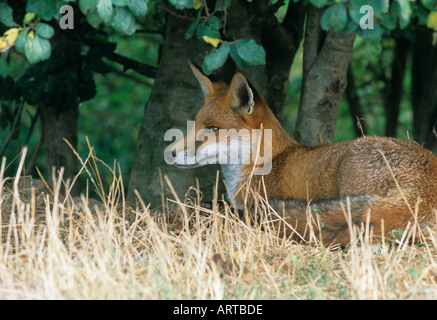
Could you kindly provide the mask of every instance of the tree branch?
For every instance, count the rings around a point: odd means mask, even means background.
[[[197,19],[191,17],[187,17],[179,14],[168,8],[162,5],[159,5],[158,8],[168,13],[179,20],[187,21],[192,22],[193,22]]]
[[[315,145],[320,143],[320,138],[324,141],[332,141],[334,136],[336,122],[339,104],[343,93],[347,83],[347,72],[353,47],[355,37],[355,33],[348,33],[329,31],[326,36],[321,46],[318,45],[323,38],[323,34],[320,27],[320,10],[311,6],[308,13],[306,36],[304,46],[304,78],[301,99],[298,114],[295,133],[295,138],[301,143],[308,145]]]
[[[123,65],[125,71],[131,69],[137,72],[138,73],[150,78],[155,78],[156,76],[157,68],[145,64],[125,57],[113,52],[109,53],[105,53],[105,57],[112,61],[120,64]]]
[[[320,50],[321,50],[326,33],[321,29],[321,18],[324,12],[323,8],[317,8],[311,5],[307,8],[307,21],[305,33],[304,49],[303,66],[303,83],[305,82],[306,76],[314,62]]]
[[[118,68],[111,68],[111,71],[115,73],[120,76],[130,80],[132,80],[142,85],[144,85],[148,87],[152,87],[153,85],[153,84],[138,78],[133,75],[127,73],[117,69]]]

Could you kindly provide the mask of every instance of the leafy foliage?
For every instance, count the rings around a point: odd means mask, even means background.
[[[21,120],[11,106],[15,105],[18,101],[38,106],[38,108],[49,106],[57,116],[72,104],[67,101],[86,101],[94,98],[97,91],[94,77],[95,73],[105,74],[111,70],[102,57],[114,56],[116,45],[108,42],[108,35],[112,30],[128,36],[136,32],[136,18],[145,16],[147,12],[147,0],[79,0],[75,1],[59,0],[28,0],[12,1],[0,0],[0,30],[6,30],[0,40],[0,51],[8,55],[10,50],[15,49],[18,53],[22,54],[30,65],[15,82],[9,77],[0,79],[2,108],[0,110],[0,124],[2,128],[11,127],[18,127]],[[65,5],[72,6],[74,15],[74,31],[63,31],[58,23],[63,16],[60,9]],[[129,58],[122,58],[120,64],[129,64]]]
[[[387,0],[288,0],[295,2],[303,1],[304,5],[313,5],[319,8],[325,8],[321,21],[322,28],[326,31],[331,29],[337,32],[355,32],[375,47],[379,46],[383,34],[388,34],[397,28],[402,29],[408,28],[412,19],[417,17],[420,24],[437,30],[437,3],[433,0],[419,0],[415,1],[403,0],[395,0],[391,2]],[[200,4],[194,7],[198,12],[196,20],[187,28],[185,36],[188,39],[195,35],[202,41],[210,44],[214,47],[204,61],[202,67],[204,72],[208,74],[221,67],[230,56],[239,67],[244,69],[252,65],[265,64],[265,52],[262,46],[249,39],[240,39],[232,44],[223,39],[223,30],[225,29],[227,9],[232,5],[232,0],[217,0],[212,11],[203,0],[197,0]],[[193,8],[194,2],[190,0],[170,0],[176,9],[184,9]],[[373,28],[360,28],[360,22],[365,22],[365,14],[371,14],[374,22]],[[364,6],[370,6],[374,12],[361,11]],[[279,1],[271,1],[273,5]]]
[[[0,42],[0,50],[5,51],[15,45],[18,51],[24,52],[30,64],[49,59],[52,51],[50,40],[56,32],[53,26],[61,17],[59,10],[62,5],[77,5],[89,24],[96,29],[104,26],[126,35],[133,35],[136,30],[136,17],[141,17],[146,15],[148,11],[148,2],[144,0],[79,0],[75,1],[35,0],[26,1],[25,11],[21,25],[14,21],[14,11],[6,0],[0,0],[0,22],[7,27],[14,28],[19,31],[16,40],[7,42]],[[382,36],[398,28],[403,29],[408,27],[412,18],[417,18],[419,23],[437,30],[437,6],[435,0],[395,0],[391,2],[387,0],[288,0],[294,2],[303,1],[304,5],[313,5],[320,8],[325,8],[321,21],[322,28],[327,31],[331,29],[338,32],[355,32],[373,45],[378,46]],[[252,65],[260,65],[265,64],[265,51],[261,44],[257,43],[252,39],[240,39],[230,42],[226,40],[225,33],[227,11],[232,4],[232,0],[217,0],[212,7],[203,0],[169,0],[170,4],[177,10],[196,10],[198,16],[188,27],[185,34],[186,39],[196,36],[199,40],[214,46],[202,64],[203,72],[209,74],[223,65],[229,57],[241,68],[246,68]],[[366,14],[371,14],[374,21],[373,28],[361,28],[360,24]],[[362,11],[363,5],[372,7],[372,12]],[[276,6],[279,1],[271,1]]]
[[[108,33],[118,33],[124,36],[131,36],[137,31],[139,19],[152,16],[153,9],[163,7],[167,13],[184,18],[188,9],[195,15],[184,34],[186,39],[195,38],[211,46],[203,62],[202,68],[205,73],[209,74],[220,68],[230,59],[241,69],[266,64],[266,53],[261,43],[245,38],[230,39],[226,33],[228,11],[236,0],[218,0],[214,1],[198,0],[65,0],[0,0],[0,52],[4,52],[6,57],[11,50],[15,50],[24,56],[31,65],[15,83],[10,77],[0,79],[1,100],[22,99],[33,105],[51,104],[57,114],[66,107],[64,101],[74,96],[83,102],[92,99],[97,91],[93,77],[95,73],[105,73],[109,71],[107,63],[108,56],[114,55],[115,45],[108,42]],[[313,5],[323,10],[321,25],[325,31],[332,30],[340,32],[356,32],[358,36],[375,47],[380,47],[383,39],[395,32],[402,30],[408,33],[415,24],[437,30],[437,1],[431,0],[270,0],[273,10],[289,4],[299,2],[307,6]],[[75,30],[71,33],[79,49],[65,55],[57,52],[58,37],[64,35],[58,24],[62,16],[59,10],[64,4],[74,7],[75,19]],[[374,29],[361,29],[360,23],[365,13],[360,12],[364,4],[373,8]],[[15,119],[9,108],[1,108],[0,113],[0,123],[4,128]],[[253,5],[251,1],[247,0],[247,5]]]
[[[355,32],[373,45],[378,45],[383,35],[389,33],[396,28],[403,29],[407,28],[413,18],[417,17],[420,25],[425,25],[427,20],[433,17],[437,8],[435,0],[419,0],[415,1],[403,0],[395,0],[390,2],[386,0],[308,0],[308,2],[318,7],[322,7],[327,5],[322,18],[322,28],[327,31],[332,28],[334,31]],[[365,15],[372,15],[374,22],[373,28],[361,28],[360,23],[365,21]],[[371,6],[372,12],[361,9],[365,6]],[[427,27],[433,27],[432,23]]]
[[[25,8],[25,13],[20,23],[14,21],[14,12],[13,8],[21,6],[23,1],[18,1],[11,6],[6,0],[0,0],[0,23],[10,28],[13,28],[19,31],[18,37],[20,41],[18,50],[25,53],[26,57],[30,63],[36,63],[40,61],[46,60],[50,57],[52,50],[49,40],[55,35],[55,29],[50,25],[58,25],[61,18],[60,8],[65,5],[72,5],[77,4],[80,10],[86,17],[89,24],[95,28],[99,28],[102,24],[126,35],[131,35],[135,33],[136,29],[136,21],[135,17],[145,16],[147,12],[147,4],[146,0],[80,0],[76,1],[60,0],[27,0]],[[16,44],[14,39],[13,43],[0,42],[0,50],[5,51]]]
[[[198,9],[198,16],[196,20],[190,24],[185,34],[186,40],[195,35],[202,41],[210,44],[215,47],[206,57],[202,65],[203,71],[208,74],[221,67],[226,61],[230,55],[234,62],[241,68],[247,68],[253,65],[262,65],[266,63],[265,58],[265,51],[262,45],[257,44],[253,39],[241,39],[231,42],[222,40],[222,32],[225,21],[226,11],[231,4],[231,0],[218,0],[215,5],[213,13],[209,13],[204,1],[198,0],[197,11]],[[201,15],[204,10],[206,15]]]

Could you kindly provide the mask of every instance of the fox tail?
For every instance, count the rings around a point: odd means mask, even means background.
[[[269,204],[272,210],[269,214],[269,220],[282,235],[291,236],[297,240],[311,241],[311,234],[322,240],[325,245],[336,245],[346,246],[351,240],[353,226],[363,227],[368,225],[372,230],[373,234],[390,238],[398,231],[404,230],[409,222],[422,221],[425,217],[422,210],[419,217],[415,212],[419,212],[404,199],[400,196],[384,197],[373,195],[353,195],[332,199],[326,199],[309,202],[301,200],[269,200]]]

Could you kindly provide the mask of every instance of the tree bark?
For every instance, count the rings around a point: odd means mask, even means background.
[[[250,3],[246,0],[234,0],[228,11],[227,25],[225,34],[226,40],[231,41],[242,39],[254,39],[258,44],[262,44],[266,52],[266,65],[258,66],[252,66],[243,70],[249,80],[264,98],[269,106],[278,117],[281,113],[284,105],[290,68],[303,36],[303,28],[305,17],[305,9],[302,3],[294,3],[290,2],[284,21],[280,23],[275,15],[277,7],[269,3],[269,1],[258,1]],[[248,21],[242,26],[241,21]]]
[[[155,82],[147,106],[137,142],[137,148],[129,183],[128,201],[133,202],[136,197],[134,190],[138,190],[139,194],[155,208],[162,203],[161,180],[160,171],[169,177],[181,200],[191,185],[196,186],[196,178],[200,179],[200,188],[207,200],[212,199],[212,192],[219,166],[209,166],[192,170],[183,170],[166,164],[163,155],[165,149],[170,143],[163,140],[165,131],[171,128],[179,128],[186,132],[186,121],[192,119],[203,103],[203,96],[197,81],[191,72],[186,61],[188,57],[200,66],[206,54],[211,50],[211,46],[204,45],[197,39],[185,40],[185,32],[190,22],[169,14],[164,44]],[[253,39],[259,44],[263,44],[266,35],[274,35],[279,42],[275,43],[269,42],[266,48],[267,65],[250,67],[242,70],[257,90],[278,113],[282,110],[288,82],[288,72],[302,37],[304,16],[303,7],[299,4],[290,4],[289,13],[281,26],[274,15],[275,9],[267,0],[250,3],[245,0],[234,0],[227,11],[226,25],[223,31],[223,40],[232,42],[241,39]],[[230,59],[221,69],[214,72],[220,80],[230,81],[237,68],[235,64]],[[165,190],[164,198],[171,194]],[[220,193],[226,190],[221,186]],[[242,25],[241,21],[248,22]]]
[[[262,33],[265,26],[271,16],[271,12],[267,1],[258,1],[251,3],[245,0],[233,0],[227,14],[226,31],[224,35],[225,40],[230,41],[230,42],[242,39],[254,39],[257,44],[262,44]],[[241,70],[247,77],[256,90],[264,97],[266,97],[268,90],[268,79],[265,65],[255,65]],[[245,24],[241,22],[245,20]]]
[[[348,33],[328,31],[325,38],[320,26],[320,21],[323,10],[310,6],[308,10],[307,22],[304,45],[304,59],[302,93],[294,136],[301,143],[305,145],[314,145],[333,141],[339,104],[347,83],[347,73],[356,33]]]
[[[347,85],[345,93],[347,99],[356,137],[359,137],[367,134],[367,127],[365,123],[361,122],[364,117],[363,109],[358,95],[353,73],[353,72],[350,66],[347,72]]]
[[[405,74],[409,45],[409,41],[401,36],[396,38],[396,47],[394,51],[394,59],[392,65],[391,78],[387,85],[387,89],[385,98],[386,124],[385,135],[395,137],[396,135],[401,100],[403,92],[403,82]]]
[[[67,108],[56,117],[55,113],[49,105],[40,106],[40,115],[42,123],[42,132],[47,167],[47,174],[50,180],[52,177],[52,168],[58,170],[62,167],[64,167],[63,181],[71,180],[78,174],[78,159],[72,150],[64,140],[65,138],[69,142],[74,149],[77,150],[78,136],[77,137],[78,129],[77,125],[79,116],[78,102],[76,99],[69,108]],[[73,196],[79,196],[81,191],[80,182],[76,181],[70,193]],[[64,189],[61,193],[65,194]],[[52,186],[55,181],[52,181]]]
[[[289,81],[289,74],[291,65],[298,50],[303,36],[304,23],[305,19],[305,8],[301,2],[295,3],[290,1],[284,21],[280,24],[276,17],[272,14],[263,32],[262,39],[263,46],[266,51],[266,56],[268,84],[267,91],[266,100],[275,115],[279,116],[283,109]]]
[[[201,44],[197,39],[193,38],[187,41],[185,37],[185,32],[190,22],[168,15],[165,39],[155,81],[150,98],[147,104],[140,130],[136,148],[136,153],[130,178],[127,197],[128,201],[133,203],[136,199],[135,190],[139,192],[144,201],[152,204],[152,208],[162,205],[162,191],[165,199],[168,195],[173,198],[164,180],[164,190],[161,189],[161,176],[167,175],[179,197],[183,199],[190,186],[196,186],[196,177],[199,178],[201,191],[205,193],[205,198],[211,198],[213,187],[215,183],[218,166],[211,166],[194,169],[180,169],[166,163],[164,159],[164,149],[173,142],[164,141],[164,134],[169,129],[176,128],[182,130],[186,135],[187,127],[187,121],[192,119],[203,103],[203,95],[197,80],[192,73],[187,62],[187,57],[199,65],[203,60],[204,54],[208,50],[207,46]]]
[[[412,98],[414,125],[414,134],[415,140],[423,144],[437,154],[437,139],[432,129],[437,127],[437,46],[433,44],[433,33],[431,29],[417,27],[416,32],[416,39],[413,47],[412,70]]]

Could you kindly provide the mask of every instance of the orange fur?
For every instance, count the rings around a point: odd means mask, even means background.
[[[235,75],[230,86],[223,83],[213,83],[192,65],[193,70],[205,92],[205,103],[195,117],[196,131],[213,126],[222,129],[257,129],[261,127],[272,130],[272,171],[266,176],[251,176],[253,163],[242,165],[238,172],[238,186],[244,185],[251,179],[251,186],[264,185],[271,205],[280,215],[284,215],[286,222],[303,236],[307,230],[307,207],[310,200],[312,210],[317,212],[323,227],[319,232],[326,244],[337,244],[346,245],[349,241],[349,228],[344,210],[349,202],[353,225],[365,223],[370,211],[370,223],[374,230],[374,234],[381,234],[383,219],[384,233],[388,235],[392,229],[401,230],[411,221],[416,211],[418,223],[425,223],[434,218],[437,205],[437,159],[433,154],[416,143],[399,139],[367,136],[355,140],[316,146],[303,146],[287,135],[263,99],[255,93],[241,73]],[[246,200],[245,191],[230,195],[238,205],[244,206]],[[249,105],[250,100],[252,92],[254,106]],[[202,144],[197,142],[196,149]],[[294,233],[288,229],[287,234]]]

